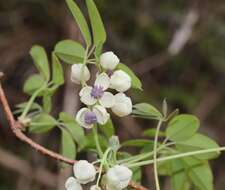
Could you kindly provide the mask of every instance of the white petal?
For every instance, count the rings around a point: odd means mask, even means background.
[[[132,110],[132,102],[130,98],[128,97],[123,93],[119,93],[114,96],[115,98],[115,103],[113,107],[111,108],[114,114],[115,113],[117,116],[122,117],[126,116],[130,114],[131,114]]]
[[[105,108],[99,105],[97,105],[93,107],[93,111],[96,115],[98,123],[102,125],[103,125],[107,122],[109,118],[109,114],[107,112]]]
[[[85,128],[89,129],[93,127],[93,125],[89,125],[85,123],[85,117],[84,119],[85,113],[89,112],[91,111],[87,108],[84,108],[80,109],[77,113],[76,117],[76,121],[77,121],[79,125]]]
[[[118,70],[114,72],[110,79],[110,88],[112,88],[118,91],[119,92],[124,92],[128,90],[131,86],[131,79],[129,75],[125,72],[121,70]]]
[[[82,102],[87,105],[93,105],[98,101],[93,97],[91,95],[92,87],[88,86],[87,86],[83,88],[82,89],[79,94],[81,98],[80,97],[81,102]]]
[[[103,53],[100,57],[100,63],[103,68],[106,69],[114,70],[119,63],[120,61],[118,57],[111,51]]]
[[[86,65],[85,67],[83,64],[75,64],[71,66],[71,78],[72,82],[77,83],[75,84],[80,84],[81,80],[82,76],[83,78],[83,79],[85,82],[89,80],[90,78],[90,73]]]
[[[74,174],[78,182],[82,184],[86,184],[90,182],[94,181],[96,174],[96,170],[94,166],[92,166],[94,165],[85,160],[81,160],[76,163],[75,163],[73,168]]]
[[[82,187],[81,186],[74,177],[69,177],[65,183],[65,188],[68,190],[82,190]]]
[[[94,85],[96,86],[100,86],[104,89],[102,90],[107,90],[105,89],[109,88],[110,83],[110,79],[108,75],[106,73],[102,73],[97,76],[97,77]]]
[[[99,103],[104,107],[109,108],[113,106],[114,106],[115,102],[115,99],[113,94],[109,92],[104,92],[103,96],[99,99]]]

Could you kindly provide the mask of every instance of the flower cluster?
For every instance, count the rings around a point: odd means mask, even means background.
[[[93,127],[97,123],[102,125],[106,123],[110,116],[106,109],[111,108],[112,112],[116,114],[117,116],[122,117],[129,115],[132,111],[132,103],[130,97],[126,96],[124,92],[131,88],[131,77],[127,73],[122,70],[116,69],[120,61],[118,57],[112,52],[106,52],[101,55],[99,63],[103,71],[101,73],[97,73],[96,79],[93,86],[86,85],[86,83],[90,78],[90,73],[87,66],[83,64],[74,64],[71,69],[71,79],[74,83],[78,84],[85,83],[82,88],[79,94],[81,102],[85,104],[87,107],[80,109],[77,114],[76,117],[77,122],[83,127],[88,129]],[[114,94],[108,90],[110,89],[114,90],[118,93]]]
[[[95,180],[96,174],[97,173],[95,167],[90,163],[85,160],[81,160],[76,163],[75,163],[73,168],[74,174],[75,177],[69,177],[66,182],[65,185],[66,190],[82,190],[82,185],[86,184]],[[109,190],[121,190],[127,187],[131,179],[132,175],[132,171],[128,168],[122,165],[115,165],[107,171],[106,176],[106,189]],[[90,187],[91,190],[101,190],[101,189],[97,184]]]

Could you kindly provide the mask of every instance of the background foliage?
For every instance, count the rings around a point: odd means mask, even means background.
[[[225,4],[222,0],[212,1],[173,1],[125,0],[116,2],[112,0],[96,0],[104,21],[108,35],[105,50],[113,50],[121,58],[122,62],[132,67],[142,80],[144,92],[129,91],[135,102],[149,102],[159,107],[165,96],[172,109],[179,107],[182,112],[194,113],[200,118],[203,132],[216,139],[219,144],[225,144],[224,135],[224,106],[225,48],[225,20],[224,10]],[[11,0],[0,2],[0,56],[1,60],[0,68],[5,74],[3,84],[7,91],[7,94],[12,105],[22,102],[26,99],[26,95],[22,92],[23,81],[36,71],[28,53],[34,43],[40,44],[47,48],[48,53],[53,49],[56,42],[63,39],[72,38],[82,42],[82,38],[67,9],[63,0],[55,0]],[[53,189],[60,188],[60,180],[63,176],[58,174],[59,168],[56,163],[40,155],[15,139],[9,130],[6,122],[1,111],[0,134],[0,165],[1,169],[0,176],[0,189],[4,190],[11,189]],[[188,42],[178,55],[172,56],[167,53],[167,49],[175,34],[185,21],[185,18],[191,10],[195,10],[200,18],[192,29],[192,33]],[[129,117],[122,120],[113,120],[122,140],[143,137],[143,130],[153,127],[155,123]],[[74,113],[79,107],[78,99],[76,95],[76,86],[66,81],[66,85],[62,87],[54,98],[55,109],[51,111],[56,115],[62,110]],[[224,155],[212,162],[215,178],[215,186],[218,190],[224,187],[224,169],[223,165]],[[55,130],[54,132],[42,137],[34,135],[35,140],[49,148],[55,150],[59,149],[59,131]],[[51,171],[54,175],[48,176],[49,184],[41,183],[33,176],[40,178],[39,169]],[[153,173],[151,168],[146,167],[143,171],[144,177],[143,183],[150,186],[153,182]],[[21,169],[29,167],[32,173],[27,168],[27,173],[21,173]],[[168,187],[168,180],[165,180],[164,190]],[[84,7],[83,1],[78,1],[80,6]],[[136,152],[135,148],[129,148],[131,152]],[[21,158],[24,162],[19,162]],[[74,105],[71,109],[70,104]]]

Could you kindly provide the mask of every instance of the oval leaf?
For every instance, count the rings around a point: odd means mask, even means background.
[[[141,103],[134,105],[134,107],[133,114],[137,115],[141,117],[152,119],[157,119],[157,120],[163,117],[161,113],[153,106],[151,104],[145,103]]]
[[[195,134],[198,129],[200,124],[199,120],[195,116],[186,114],[182,114],[175,117],[169,122],[168,127],[166,130],[166,136],[171,140],[177,142],[186,140],[190,138]]]
[[[31,95],[37,90],[41,88],[45,83],[44,78],[40,75],[37,74],[33,75],[26,80],[23,87],[23,91],[28,94]]]
[[[61,128],[61,149],[62,155],[66,157],[71,159],[75,159],[76,155],[76,146],[71,135],[70,134],[66,129]]]
[[[86,0],[86,2],[88,10],[89,16],[91,23],[94,38],[94,42],[95,46],[99,46],[97,45],[102,44],[106,41],[106,35],[105,28],[100,15],[98,10],[93,0]]]
[[[44,78],[48,81],[50,77],[50,74],[48,60],[47,55],[43,47],[42,47],[38,45],[34,45],[31,49],[30,51],[30,55],[31,55],[36,67]]]
[[[75,41],[71,40],[65,40],[58,42],[55,47],[54,51],[55,53],[60,59],[69,64],[80,63],[82,62],[85,54],[85,50],[82,45]]]
[[[102,131],[104,135],[108,138],[112,137],[115,133],[114,125],[113,124],[111,119],[109,119],[107,123],[104,125],[99,125],[100,130]]]
[[[185,152],[200,150],[216,148],[219,148],[219,145],[214,141],[208,137],[201,134],[196,134],[190,138],[189,139],[184,141],[178,142],[176,146],[177,146],[178,150]],[[205,160],[206,159],[212,159],[217,157],[218,155],[219,157],[219,152],[213,152],[209,153],[196,155],[194,157]]]
[[[58,124],[56,120],[51,116],[47,114],[40,114],[40,115],[34,118],[30,124],[29,131],[32,133],[44,133],[50,130],[56,126]]]
[[[66,0],[66,2],[73,16],[79,27],[87,45],[88,46],[92,45],[91,44],[91,37],[87,22],[86,21],[86,20],[81,11],[74,1],[72,0]]]
[[[117,67],[117,69],[120,69],[127,73],[131,78],[132,80],[132,88],[139,89],[139,90],[143,90],[142,88],[142,84],[140,80],[129,67],[128,68],[125,64],[119,63]]]
[[[54,53],[52,55],[52,80],[54,84],[58,85],[62,85],[64,82],[64,80],[63,69],[58,59]]]

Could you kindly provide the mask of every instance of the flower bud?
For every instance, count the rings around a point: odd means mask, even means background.
[[[126,116],[132,113],[132,102],[130,98],[128,97],[123,93],[119,93],[114,96],[115,98],[115,103],[113,107],[111,108],[114,114],[115,113],[117,116],[122,117]]]
[[[68,190],[82,190],[82,187],[81,186],[74,177],[69,177],[65,183],[65,188]]]
[[[75,163],[73,168],[74,174],[77,180],[80,184],[86,184],[95,180],[96,173],[96,169],[95,168],[92,164],[85,160],[81,160],[76,163]]]
[[[100,63],[103,68],[109,70],[114,70],[119,63],[120,61],[118,57],[111,51],[103,53],[100,57]]]
[[[83,81],[85,82],[89,80],[90,78],[90,73],[86,65],[85,66],[82,64],[75,64],[71,66],[71,78],[72,82],[77,83],[75,84],[80,84],[82,80],[82,76],[83,77]]]
[[[110,82],[110,87],[113,89],[117,90],[119,92],[124,92],[128,90],[131,86],[131,79],[129,75],[125,72],[121,70],[118,70],[114,72],[111,77]]]
[[[107,182],[108,186],[114,189],[122,189],[127,187],[131,179],[132,175],[132,171],[128,168],[122,165],[117,165],[109,169],[106,175],[107,177]]]

